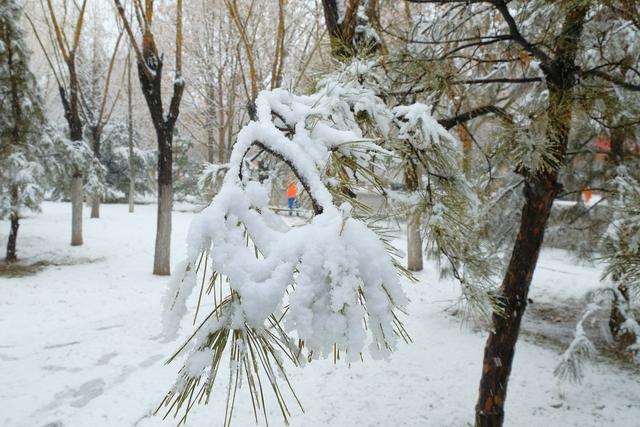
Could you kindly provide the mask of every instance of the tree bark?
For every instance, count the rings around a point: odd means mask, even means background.
[[[158,162],[158,194],[157,217],[157,227],[153,273],[157,275],[170,275],[170,255],[172,220],[173,188],[172,185],[172,133],[167,133],[158,136],[159,155]]]
[[[171,213],[172,209],[173,189],[171,185],[163,184],[159,184],[159,197],[157,211],[157,229],[155,247],[154,263],[153,274],[160,275],[170,275],[170,258],[171,240],[172,218]]]
[[[78,246],[83,244],[82,225],[82,212],[83,204],[82,187],[83,183],[82,174],[77,172],[72,175],[71,190],[72,216],[72,225],[71,246]]]
[[[525,203],[523,208],[520,227],[506,274],[501,287],[501,295],[504,299],[504,314],[494,313],[493,318],[494,329],[490,334],[485,347],[479,399],[476,408],[476,427],[502,426],[504,418],[504,404],[506,397],[507,387],[521,322],[526,306],[528,293],[542,243],[546,224],[557,189],[554,176],[545,176],[532,182],[525,182]]]

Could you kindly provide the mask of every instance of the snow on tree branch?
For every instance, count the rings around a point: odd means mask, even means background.
[[[394,263],[380,238],[362,222],[351,215],[352,208],[347,202],[337,206],[322,177],[332,155],[339,153],[360,162],[368,160],[349,145],[355,140],[372,151],[383,151],[373,142],[364,138],[353,117],[352,108],[344,97],[348,90],[337,90],[335,86],[311,96],[295,96],[283,90],[261,92],[257,99],[257,120],[246,125],[238,135],[222,187],[209,206],[193,221],[188,238],[188,259],[180,265],[165,300],[166,310],[163,322],[167,336],[175,336],[181,319],[187,313],[186,300],[200,282],[200,302],[204,292],[214,297],[215,309],[207,315],[190,339],[176,354],[189,352],[177,383],[163,401],[171,410],[182,407],[188,395],[195,391],[193,402],[209,396],[223,353],[229,349],[231,375],[236,385],[228,389],[232,400],[226,405],[229,417],[240,377],[246,376],[252,398],[259,408],[263,398],[262,387],[254,387],[263,375],[279,391],[276,372],[284,375],[283,356],[296,365],[303,361],[326,357],[343,358],[350,363],[361,359],[366,345],[373,358],[387,358],[400,337],[409,339],[395,313],[407,304]],[[268,208],[268,185],[253,181],[242,171],[245,155],[255,147],[264,149],[289,165],[311,199],[316,215],[306,224],[291,228]],[[280,391],[274,393],[286,420],[288,413]],[[185,415],[191,407],[187,402]]]

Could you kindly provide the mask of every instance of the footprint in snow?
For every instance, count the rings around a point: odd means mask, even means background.
[[[118,355],[118,353],[117,352],[113,352],[111,353],[105,354],[99,358],[99,359],[96,363],[97,366],[105,365],[109,363],[109,361]]]
[[[100,379],[95,379],[84,383],[77,389],[73,391],[72,396],[77,399],[73,401],[69,404],[74,407],[79,408],[86,406],[90,401],[103,394],[104,390],[105,384],[104,380]]]
[[[146,367],[144,368],[151,366],[161,359],[163,359],[163,355],[158,354],[150,357],[146,359],[139,364],[140,367]]]

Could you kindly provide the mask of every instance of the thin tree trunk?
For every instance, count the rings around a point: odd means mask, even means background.
[[[463,161],[462,163],[465,176],[469,177],[471,172],[472,150],[472,140],[471,136],[467,130],[462,124],[458,128],[458,134],[462,143],[463,155]]]
[[[133,128],[132,101],[131,67],[131,59],[129,54],[127,65],[127,87],[128,97],[127,95],[128,103],[128,132],[129,174],[129,182],[128,199],[129,213],[134,213],[135,193],[135,177],[136,173],[134,153]]]
[[[17,254],[16,249],[17,237],[19,225],[19,219],[18,215],[13,211],[10,215],[10,231],[8,239],[6,255],[5,261],[8,263],[17,261]]]
[[[418,209],[414,209],[409,212],[407,219],[407,269],[411,271],[423,271],[422,239],[421,232],[422,214]],[[421,167],[407,158],[404,168],[404,180],[408,193],[414,193],[418,191],[420,186]]]
[[[82,184],[83,186],[82,174],[78,172],[73,174],[71,185],[72,220],[72,227],[71,246],[78,246],[83,244],[82,229],[82,219],[83,197]]]
[[[8,263],[17,261],[17,252],[16,248],[17,244],[17,237],[19,225],[18,200],[18,187],[14,186],[11,191],[12,210],[10,216],[10,231],[7,244],[6,256],[5,261]]]
[[[485,348],[479,398],[476,408],[476,427],[502,426],[504,418],[504,404],[506,397],[508,381],[510,374],[521,322],[526,307],[528,293],[542,243],[546,224],[556,192],[555,179],[544,179],[533,183],[525,182],[525,204],[523,208],[520,227],[507,271],[501,287],[501,295],[504,299],[504,313],[493,313],[494,329],[489,335]]]
[[[223,89],[223,84],[222,80],[223,76],[221,69],[218,74],[218,102],[217,109],[218,135],[218,162],[221,164],[225,162],[225,131],[228,124],[225,120],[224,108]]]
[[[69,128],[69,133],[71,141],[81,141],[83,137],[82,123],[78,111],[78,86],[77,77],[75,73],[75,63],[69,62],[70,76],[70,97],[67,98],[66,93],[63,87],[59,87],[60,94]],[[82,209],[83,201],[82,172],[76,169],[71,178],[71,194],[72,216],[72,229],[71,246],[78,246],[83,244],[82,231]]]
[[[421,229],[421,216],[419,212],[414,212],[409,215],[407,223],[407,251],[408,261],[407,268],[411,271],[423,271],[423,265],[422,242]]]
[[[207,145],[207,159],[208,163],[213,164],[215,161],[215,147],[216,143],[214,133],[214,129],[216,126],[216,117],[215,92],[213,84],[211,82],[207,84],[207,94],[206,101],[207,105],[206,110],[206,123]],[[219,71],[218,75],[220,75]]]
[[[215,161],[215,141],[213,127],[213,122],[209,116],[206,121],[208,122],[206,131],[207,133],[207,159],[208,163],[213,164]]]
[[[92,136],[92,146],[95,157],[99,160],[101,159],[101,153],[100,155],[101,145],[101,134],[97,126],[92,126],[91,130]],[[100,218],[100,209],[101,197],[98,195],[93,195],[91,198],[91,211],[90,218]]]

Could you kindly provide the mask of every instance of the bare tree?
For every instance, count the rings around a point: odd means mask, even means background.
[[[180,105],[185,85],[182,75],[182,0],[177,0],[175,52],[175,75],[173,83],[173,93],[165,115],[162,94],[163,56],[159,54],[152,28],[154,13],[154,0],[146,0],[143,7],[141,2],[134,2],[136,20],[142,33],[142,40],[138,41],[132,27],[131,20],[119,0],[114,0],[117,9],[129,38],[137,60],[138,75],[144,97],[147,103],[156,134],[158,150],[158,197],[157,226],[153,273],[159,275],[170,275],[171,215],[173,200],[172,171],[172,152],[173,134],[180,110]]]
[[[48,53],[42,39],[38,34],[32,21],[30,21],[50,67],[56,77],[58,88],[64,111],[64,115],[69,127],[69,136],[72,141],[83,141],[83,125],[80,115],[80,87],[76,64],[76,55],[81,42],[81,35],[84,23],[84,18],[87,0],[83,0],[79,6],[75,4],[78,9],[77,17],[73,31],[73,36],[70,43],[63,26],[56,15],[51,0],[46,0],[46,11],[43,3],[42,7],[50,33],[51,44],[53,49],[53,60]],[[72,218],[72,227],[71,246],[83,245],[82,226],[83,184],[83,171],[77,168],[72,171],[71,188]],[[66,69],[66,74],[62,69],[61,61]],[[65,12],[68,4],[64,2]],[[50,17],[46,18],[47,12]]]
[[[88,79],[85,91],[81,93],[80,99],[82,108],[81,112],[90,134],[91,144],[94,154],[99,161],[101,157],[101,144],[104,127],[109,123],[119,98],[120,89],[112,99],[111,106],[107,108],[107,103],[111,87],[111,81],[119,45],[124,31],[120,31],[113,47],[109,61],[106,65],[106,75],[104,75],[104,53],[103,41],[104,35],[99,31],[97,13],[94,9],[94,26],[91,38],[91,52],[87,54],[86,64],[80,61],[87,68],[85,74]],[[100,195],[94,195],[91,199],[91,218],[100,218]]]

